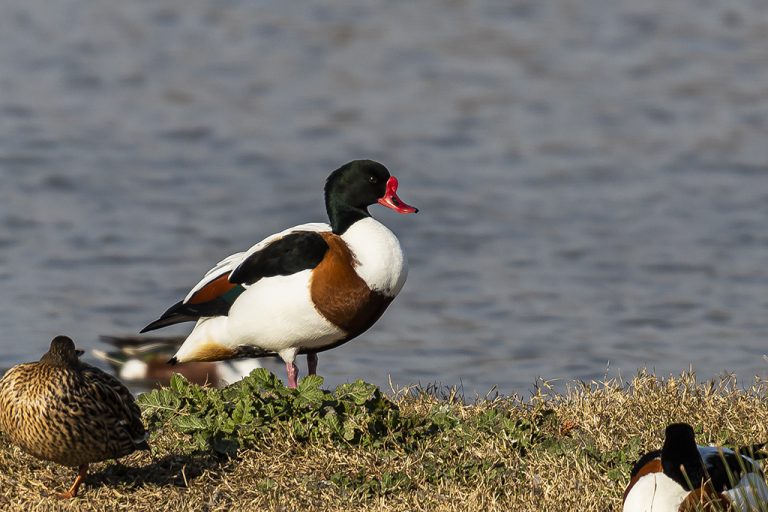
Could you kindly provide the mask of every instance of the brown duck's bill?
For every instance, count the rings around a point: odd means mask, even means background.
[[[418,212],[418,209],[405,203],[398,197],[396,193],[398,186],[398,179],[392,175],[387,182],[385,195],[378,199],[378,203],[401,214],[414,213]]]

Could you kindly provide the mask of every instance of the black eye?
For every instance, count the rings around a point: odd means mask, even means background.
[[[378,179],[374,176],[370,176],[369,178],[369,182],[374,184],[378,182]]]

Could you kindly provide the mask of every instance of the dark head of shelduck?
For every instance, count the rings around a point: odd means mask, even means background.
[[[344,165],[330,174],[325,185],[325,202],[327,212],[334,234],[342,234],[353,224],[359,220],[370,216],[368,206],[378,203],[401,214],[416,213],[418,209],[403,202],[397,195],[398,179],[390,174],[386,167],[379,163],[371,160],[355,160]]]
[[[686,489],[691,490],[699,487],[706,478],[704,466],[695,438],[694,430],[690,425],[683,423],[675,423],[667,426],[665,430],[665,440],[661,452],[661,462],[664,473]]]

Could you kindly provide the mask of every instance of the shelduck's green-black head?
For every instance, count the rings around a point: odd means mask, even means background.
[[[694,430],[690,425],[683,423],[675,423],[667,426],[665,432],[665,439],[661,454],[662,466],[665,474],[679,483],[683,488],[691,490],[700,486],[706,475],[701,457],[696,444]]]
[[[334,233],[341,234],[355,222],[370,215],[367,209],[370,205],[378,203],[399,213],[405,214],[418,212],[418,209],[405,203],[397,196],[398,180],[390,174],[386,167],[379,163],[371,160],[355,160],[344,165],[330,174],[327,180],[325,188],[325,199],[327,211]]]
[[[72,366],[77,365],[79,361],[78,357],[82,354],[82,351],[77,350],[72,339],[66,336],[61,335],[55,337],[52,341],[48,352],[42,356],[40,362],[54,366]]]

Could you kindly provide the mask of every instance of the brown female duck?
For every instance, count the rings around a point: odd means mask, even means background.
[[[140,449],[149,449],[146,441],[147,435],[141,420],[140,411],[128,389],[117,379],[94,367],[79,361],[81,351],[77,351],[72,340],[65,336],[58,336],[52,340],[49,351],[37,362],[21,364],[10,369],[0,380],[0,428],[12,443],[33,456],[67,466],[79,466],[79,473],[70,489],[58,495],[63,498],[75,497],[91,463],[121,457]]]

